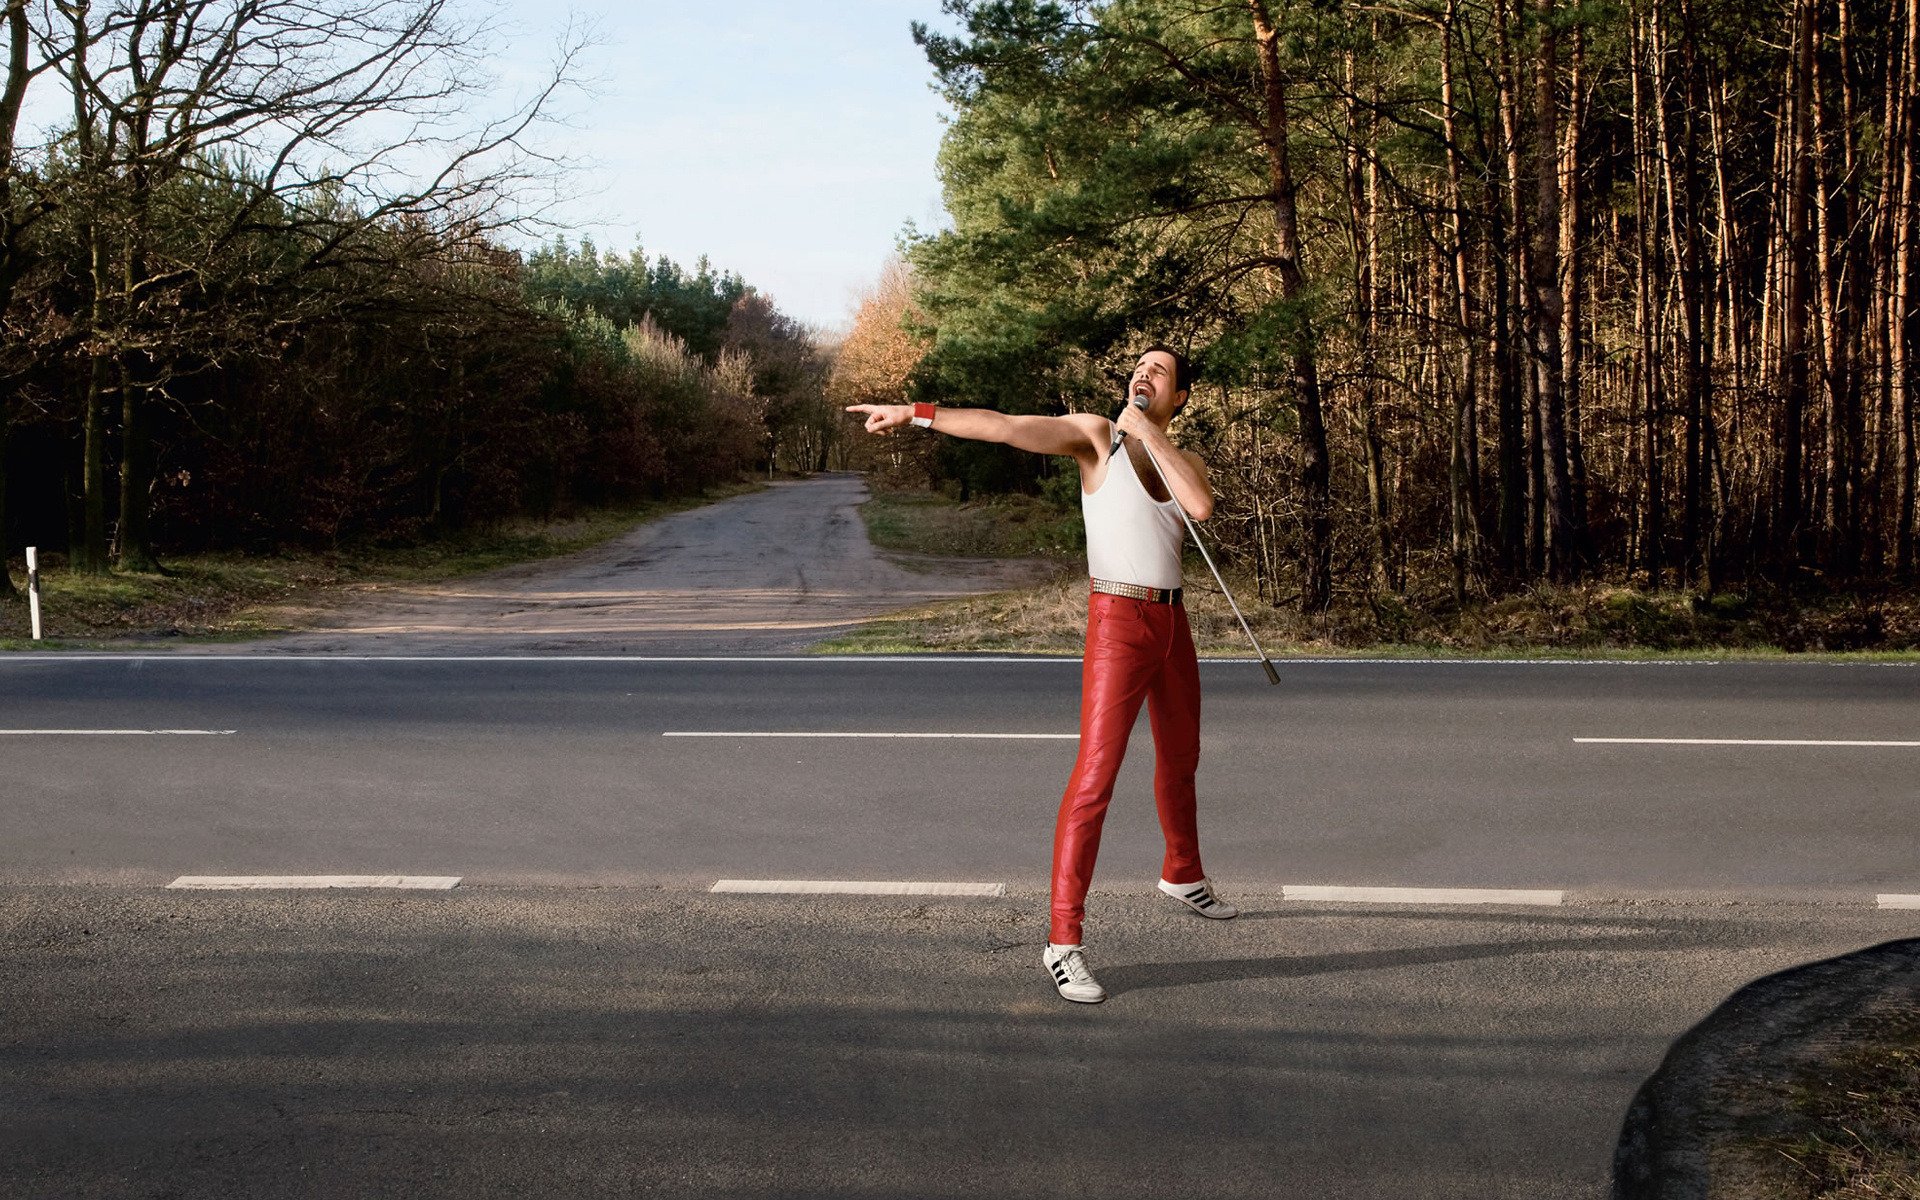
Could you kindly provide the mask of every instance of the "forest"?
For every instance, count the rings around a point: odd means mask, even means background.
[[[1201,377],[1175,435],[1206,453],[1220,499],[1209,528],[1271,602],[1324,611],[1336,597],[1415,593],[1459,602],[1549,583],[1608,580],[1648,589],[1895,588],[1915,570],[1915,210],[1920,4],[1913,0],[1391,0],[1383,3],[1145,0],[1082,3],[946,0],[950,31],[915,28],[954,116],[939,161],[952,228],[909,234],[905,285],[857,324],[847,346],[890,344],[892,384],[917,398],[1036,412],[1112,411],[1136,349],[1156,339],[1189,349]],[[925,464],[934,477],[978,489],[1060,490],[1050,468],[983,451],[942,450]],[[877,327],[905,321],[910,345]]]
[[[1756,589],[1897,593],[1916,569],[1915,227],[1920,0],[1410,0],[1362,5],[1331,0],[944,0],[944,21],[911,29],[952,112],[939,158],[947,222],[915,229],[836,349],[734,274],[552,236],[528,250],[526,196],[553,181],[537,130],[570,59],[519,108],[480,118],[484,71],[454,0],[0,0],[10,49],[0,124],[0,527],[10,552],[35,543],[84,571],[155,569],[167,553],[416,540],[491,521],[637,497],[689,494],[742,473],[868,462],[834,404],[912,398],[1022,412],[1111,411],[1137,347],[1162,340],[1189,350],[1201,377],[1175,434],[1206,454],[1219,500],[1209,531],[1266,601],[1308,614],[1396,595],[1429,607],[1589,581],[1702,595]],[[964,497],[1015,490],[1073,500],[1057,464],[926,438],[910,469]],[[63,118],[42,137],[26,118],[51,95]]]
[[[632,499],[693,494],[748,471],[819,465],[825,359],[814,335],[736,275],[633,252],[612,254],[562,236],[525,251],[528,199],[553,180],[536,146],[541,111],[571,69],[567,58],[520,109],[469,120],[488,87],[463,10],[443,0],[133,0],[99,7],[74,0],[5,0],[9,64],[0,110],[0,529],[11,555],[33,543],[78,571],[161,570],[165,553],[411,542],[502,519]],[[64,121],[48,136],[29,128],[27,99],[54,97]]]

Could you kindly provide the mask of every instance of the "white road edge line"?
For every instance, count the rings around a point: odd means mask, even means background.
[[[1878,894],[1876,898],[1876,906],[1880,909],[1920,910],[1920,894]]]
[[[1656,745],[1739,746],[1832,747],[1875,747],[1920,748],[1920,740],[1848,740],[1790,739],[1692,738],[1574,737],[1574,742],[1582,744],[1633,744]]]
[[[1050,733],[901,732],[843,731],[666,731],[660,736],[686,738],[863,738],[896,739],[1076,740],[1079,734]]]
[[[463,877],[406,876],[401,875],[352,876],[342,875],[291,876],[258,875],[254,876],[180,876],[165,886],[172,889],[232,890],[366,888],[446,890],[454,888]]]
[[[709,891],[717,893],[897,895],[920,895],[998,897],[1005,895],[1006,884],[1000,883],[880,881],[723,880],[714,883]]]
[[[182,729],[0,729],[0,736],[229,736],[235,734],[236,730]]]
[[[1559,906],[1564,903],[1564,890],[1323,886],[1308,885],[1283,885],[1282,899],[1407,904],[1490,904]]]

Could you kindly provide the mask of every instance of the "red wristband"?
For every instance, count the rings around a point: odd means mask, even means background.
[[[930,428],[933,423],[936,407],[933,403],[917,402],[913,405],[913,412],[912,423],[917,426]]]

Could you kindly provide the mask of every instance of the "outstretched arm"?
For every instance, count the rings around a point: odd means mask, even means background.
[[[1098,457],[1098,439],[1105,437],[1110,424],[1103,418],[1089,414],[1071,414],[1064,416],[1009,415],[985,409],[935,407],[932,428],[937,432],[967,439],[1001,443],[1035,453],[1072,456],[1076,458]],[[865,430],[881,435],[912,421],[913,405],[847,405],[846,411],[866,414]]]

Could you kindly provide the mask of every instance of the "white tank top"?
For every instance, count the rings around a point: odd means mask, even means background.
[[[1106,476],[1096,491],[1081,493],[1090,574],[1093,578],[1168,590],[1182,586],[1181,555],[1185,531],[1174,500],[1154,501],[1135,472],[1125,446],[1109,460]]]

